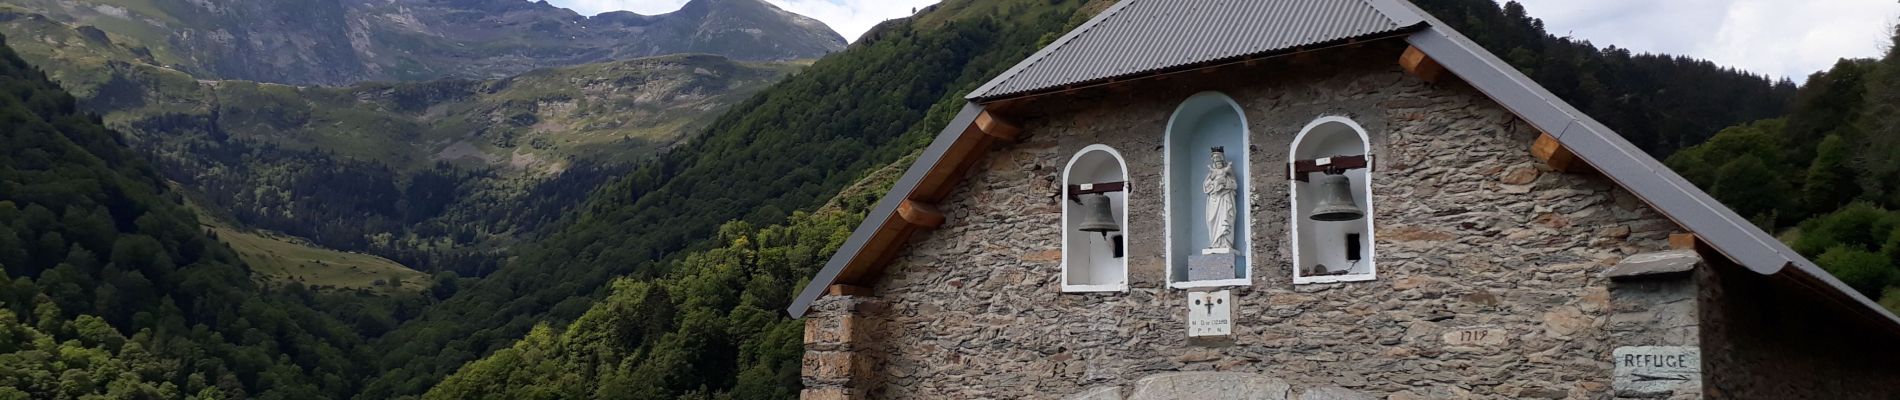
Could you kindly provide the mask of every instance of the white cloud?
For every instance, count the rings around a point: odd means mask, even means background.
[[[913,9],[918,9],[936,3],[938,0],[765,0],[783,9],[820,20],[848,39],[854,41],[866,31],[877,24],[886,20],[910,15]],[[549,0],[553,5],[569,8],[586,15],[593,15],[605,12],[623,10],[649,15],[675,11],[684,5],[688,0]]]
[[[1766,75],[1803,81],[1809,74],[1829,68],[1840,58],[1880,57],[1893,33],[1889,28],[1900,14],[1900,4],[1889,0],[1677,0],[1664,1],[1644,0],[1520,0],[1532,16],[1545,20],[1547,30],[1556,35],[1586,39],[1600,46],[1614,45],[1635,51],[1686,55]]]

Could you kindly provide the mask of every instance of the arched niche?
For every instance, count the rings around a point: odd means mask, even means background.
[[[1352,199],[1364,211],[1365,217],[1354,221],[1335,222],[1315,221],[1309,217],[1323,196],[1320,173],[1313,173],[1307,181],[1290,180],[1291,212],[1295,284],[1363,281],[1375,279],[1376,271],[1374,252],[1374,217],[1371,185],[1372,167],[1347,170],[1342,174],[1348,178]],[[1369,139],[1364,129],[1351,119],[1337,116],[1320,117],[1307,125],[1295,139],[1290,150],[1290,161],[1327,159],[1340,156],[1360,156],[1371,157]],[[1357,254],[1357,260],[1348,254]]]
[[[1202,92],[1186,99],[1170,117],[1165,134],[1165,177],[1167,181],[1166,206],[1166,238],[1167,278],[1171,288],[1188,288],[1250,285],[1250,265],[1252,257],[1250,201],[1249,144],[1247,121],[1239,104],[1226,95],[1216,92]],[[1232,279],[1190,280],[1189,257],[1203,253],[1211,241],[1205,223],[1207,198],[1202,189],[1214,147],[1223,147],[1238,181],[1233,246],[1237,260]]]
[[[1076,201],[1063,201],[1063,228],[1062,288],[1064,292],[1109,292],[1126,290],[1128,278],[1127,259],[1124,253],[1129,230],[1128,217],[1128,192],[1123,190],[1103,194],[1108,198],[1114,219],[1121,228],[1120,232],[1104,234],[1080,231],[1086,210]],[[1071,158],[1063,172],[1063,186],[1108,184],[1128,181],[1126,164],[1119,152],[1109,146],[1097,144],[1086,147]],[[1123,183],[1124,188],[1132,186]]]

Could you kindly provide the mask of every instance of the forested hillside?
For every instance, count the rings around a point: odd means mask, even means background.
[[[361,379],[371,373],[366,342],[416,310],[422,299],[413,293],[384,297],[363,293],[317,294],[295,284],[277,291],[252,284],[251,271],[224,245],[200,230],[197,217],[180,204],[181,196],[168,190],[156,170],[124,145],[124,137],[101,126],[98,118],[79,112],[75,100],[0,42],[0,231],[0,393],[0,397],[45,399],[105,396],[112,398],[301,398],[342,397],[356,392]]]
[[[723,225],[714,239],[719,246],[667,262],[668,275],[651,279],[623,278],[612,281],[610,293],[563,330],[540,324],[514,345],[463,367],[423,396],[428,399],[515,399],[550,394],[563,398],[618,396],[633,398],[671,398],[684,394],[722,394],[738,399],[797,398],[800,385],[802,323],[780,314],[793,295],[848,237],[881,193],[886,192],[916,156],[895,161],[840,192],[830,203],[812,212],[795,212],[786,223],[762,228],[741,221]]]
[[[715,237],[719,227],[735,219],[757,227],[781,223],[794,210],[810,210],[868,172],[919,148],[953,115],[965,93],[1082,20],[1080,0],[981,0],[945,2],[915,19],[888,22],[845,51],[826,58],[726,113],[701,137],[603,187],[554,234],[530,248],[522,249],[508,265],[380,341],[386,372],[360,399],[420,393],[465,363],[509,346],[538,323],[565,326],[610,292],[607,282],[623,275],[635,283],[668,276],[683,254],[725,245]],[[759,302],[766,311],[790,301],[790,291]],[[715,347],[710,353],[682,352],[679,356],[730,360]],[[757,330],[784,317],[772,313],[744,327]],[[650,344],[638,336],[616,344],[630,350]],[[707,391],[729,391],[733,382],[709,381]],[[697,388],[668,385],[660,393],[682,394]],[[671,333],[680,321],[671,319],[654,328]],[[680,301],[735,302],[735,296]]]
[[[1900,31],[1886,56],[1877,60],[1842,60],[1831,69],[1812,75],[1798,93],[1791,111],[1786,116],[1727,127],[1708,142],[1685,150],[1668,159],[1670,166],[1742,215],[1772,232],[1779,231],[1791,246],[1851,286],[1900,313],[1900,214],[1891,210],[1900,209]]]
[[[714,238],[723,247],[697,252],[664,265],[672,273],[657,279],[621,278],[611,282],[611,293],[562,330],[539,325],[512,346],[466,366],[427,393],[426,399],[513,399],[547,396],[554,398],[588,398],[611,397],[658,399],[697,394],[725,395],[735,399],[786,399],[799,397],[803,323],[783,317],[782,310],[800,287],[848,237],[865,212],[866,203],[856,209],[794,214],[785,224],[759,228],[744,222],[727,223]]]

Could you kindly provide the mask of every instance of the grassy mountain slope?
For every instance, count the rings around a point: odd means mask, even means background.
[[[178,193],[168,191],[157,171],[126,146],[122,136],[103,127],[96,118],[80,112],[75,100],[0,42],[0,144],[0,215],[0,315],[0,329],[6,336],[0,343],[1,394],[30,398],[77,398],[94,393],[119,398],[178,398],[195,393],[222,398],[312,398],[353,394],[366,371],[365,337],[379,334],[400,319],[395,309],[414,307],[418,298],[359,294],[321,295],[297,285],[277,291],[252,284],[252,273],[227,246],[208,237]]]
[[[303,239],[268,231],[239,229],[195,207],[191,210],[200,215],[200,224],[212,238],[226,244],[252,271],[253,281],[265,286],[301,285],[319,291],[350,290],[365,290],[384,293],[413,292],[425,289],[434,283],[429,276],[388,259],[368,254],[345,252],[322,248]]]
[[[86,109],[104,115],[109,125],[134,127],[153,119],[183,115],[210,118],[232,136],[298,149],[321,149],[349,157],[389,164],[403,170],[426,167],[440,158],[482,160],[494,165],[510,165],[516,155],[553,164],[565,157],[622,156],[629,151],[666,145],[699,128],[712,116],[799,68],[803,63],[753,63],[709,55],[680,54],[540,70],[506,78],[482,80],[452,79],[420,82],[366,83],[342,87],[302,87],[251,81],[205,80],[153,61],[138,49],[87,26],[64,23],[40,15],[10,11],[0,4],[0,31],[16,38],[16,47],[29,62],[50,67],[48,72],[77,96]],[[169,132],[134,132],[138,139],[162,140]],[[455,145],[466,140],[472,147]]]
[[[790,210],[812,209],[867,173],[919,148],[950,118],[962,95],[1085,17],[1076,13],[1082,1],[982,0],[1003,5],[990,12],[925,28],[903,20],[887,23],[845,51],[822,60],[724,114],[702,135],[598,190],[557,232],[521,251],[510,263],[383,340],[386,374],[359,398],[378,398],[419,393],[466,362],[507,347],[538,323],[564,324],[583,314],[596,299],[606,296],[610,279],[625,275],[646,279],[665,275],[678,255],[723,244],[711,239],[719,226],[736,219],[758,227],[783,222]],[[760,299],[761,309],[770,310],[790,300],[789,292]],[[730,382],[708,381],[710,390],[728,390]],[[684,393],[669,383],[661,393]]]
[[[292,282],[320,290],[342,289],[347,290],[361,289],[379,291],[423,289],[432,283],[429,276],[384,258],[365,254],[344,252],[326,249],[304,242],[300,239],[262,231],[245,231],[224,227],[212,229],[217,239],[230,245],[244,263],[252,267],[254,275],[261,280],[260,284]]]
[[[540,2],[497,0],[308,1],[300,0],[14,0],[5,6],[21,14],[81,27],[93,39],[121,43],[147,62],[207,79],[230,79],[280,83],[341,85],[373,80],[423,80],[449,77],[478,78],[504,77],[538,69],[680,53],[710,53],[746,60],[783,60],[815,58],[844,47],[845,40],[818,21],[781,10],[761,0],[693,0],[676,12],[649,17],[620,11],[590,18]],[[37,32],[16,30],[3,33],[22,38]]]
[[[705,127],[713,116],[790,73],[797,65],[740,63],[714,56],[676,55],[538,71],[511,78],[484,81],[456,80],[317,88],[219,81],[211,92],[218,108],[202,113],[117,113],[112,116],[149,141],[142,145],[157,157],[167,176],[199,191],[208,206],[227,211],[242,225],[281,231],[333,248],[379,254],[419,268],[482,275],[492,268],[494,250],[554,219],[627,163],[650,157]]]
[[[356,159],[379,162],[403,171],[428,166],[438,161],[547,173],[558,172],[572,159],[629,160],[683,139],[686,133],[703,127],[712,115],[748,97],[798,68],[794,63],[742,63],[711,55],[673,55],[536,71],[503,79],[360,84],[346,87],[298,87],[240,81],[221,81],[209,85],[220,128],[236,139],[257,141],[299,150],[318,149]],[[114,120],[130,124],[165,115],[136,108],[114,114]]]

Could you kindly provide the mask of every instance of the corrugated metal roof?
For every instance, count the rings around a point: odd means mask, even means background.
[[[973,92],[968,99],[991,100],[1086,83],[1311,46],[1405,31],[1421,25],[1422,20],[1390,0],[1123,0]]]

